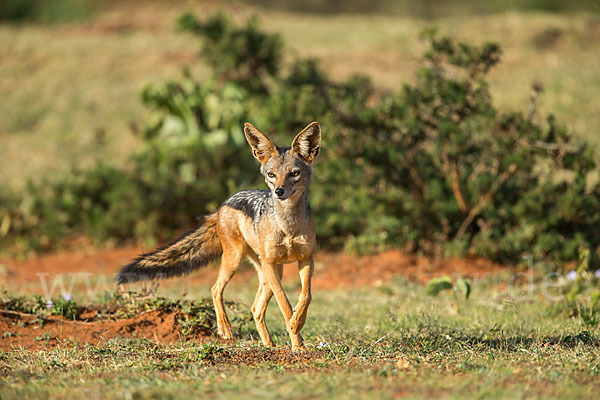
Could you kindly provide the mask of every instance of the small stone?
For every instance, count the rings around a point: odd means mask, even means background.
[[[409,369],[413,366],[411,364],[408,360],[401,358],[396,362],[396,368],[399,369],[404,370]]]

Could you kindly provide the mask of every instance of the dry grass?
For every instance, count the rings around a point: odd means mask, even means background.
[[[174,343],[140,338],[97,339],[96,345],[76,345],[67,340],[52,349],[32,351],[17,347],[9,351],[0,351],[0,388],[3,398],[80,398],[83,392],[86,398],[187,398],[191,397],[239,399],[256,398],[305,398],[390,399],[399,397],[418,398],[492,398],[503,399],[526,398],[597,398],[600,371],[598,342],[600,333],[597,326],[587,326],[579,319],[569,317],[566,308],[556,314],[561,301],[548,299],[538,288],[527,300],[516,300],[506,291],[507,274],[474,281],[474,292],[469,300],[460,299],[447,292],[435,298],[427,296],[422,286],[399,279],[375,288],[361,288],[353,290],[315,291],[308,321],[302,332],[310,352],[292,355],[287,344],[289,340],[277,305],[272,303],[268,309],[267,320],[278,348],[270,351],[257,346],[258,336],[251,321],[233,326],[241,331],[234,343],[183,341]],[[251,303],[257,282],[237,281],[228,297],[245,304]],[[209,292],[209,285],[193,288],[188,297],[199,300]],[[49,339],[48,325],[39,328],[40,342]],[[171,297],[180,297],[180,288],[172,287]],[[75,292],[72,297],[78,301],[85,294]],[[249,305],[239,309],[249,315]]]
[[[192,66],[198,75],[204,72],[197,62],[198,44],[188,35],[175,32],[173,21],[188,6],[187,2],[168,4],[159,2],[123,3],[105,10],[88,22],[56,26],[0,26],[0,89],[4,98],[0,105],[0,157],[3,161],[0,182],[13,189],[22,188],[26,178],[61,172],[74,165],[85,167],[98,158],[121,164],[138,143],[131,126],[144,120],[146,113],[139,100],[139,90],[144,83],[158,82],[177,75],[184,66]],[[225,9],[240,21],[259,12],[263,27],[270,31],[280,32],[293,54],[319,57],[330,74],[341,79],[353,73],[369,74],[380,88],[399,88],[403,82],[412,81],[419,66],[424,45],[418,38],[422,29],[435,24],[442,33],[478,42],[489,40],[499,41],[504,49],[503,61],[490,77],[495,100],[502,109],[521,109],[527,105],[530,83],[534,80],[544,83],[546,90],[540,105],[543,113],[555,113],[574,133],[600,144],[600,120],[596,117],[600,109],[600,59],[596,45],[600,39],[600,18],[590,16],[560,16],[544,14],[507,14],[471,17],[451,17],[430,22],[403,17],[371,16],[309,16],[257,10],[238,6]],[[205,15],[218,7],[212,3],[193,6],[198,15]]]

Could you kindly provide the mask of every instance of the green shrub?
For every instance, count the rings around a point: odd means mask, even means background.
[[[419,73],[416,85],[406,85],[400,93],[385,95],[364,117],[348,126],[357,132],[341,142],[335,142],[337,157],[358,161],[365,171],[352,170],[354,176],[345,178],[346,182],[358,182],[362,188],[356,194],[346,193],[348,204],[361,204],[366,198],[376,203],[367,214],[380,223],[372,227],[372,222],[358,224],[356,234],[371,234],[374,228],[385,228],[390,243],[397,245],[413,244],[425,250],[435,250],[436,245],[460,241],[474,254],[506,261],[517,261],[524,252],[557,260],[576,259],[578,247],[596,248],[600,242],[599,232],[594,228],[600,221],[597,207],[600,193],[600,186],[587,187],[588,175],[596,169],[593,152],[584,145],[575,143],[551,116],[543,125],[516,112],[503,115],[493,107],[484,74],[499,60],[500,49],[492,43],[478,47],[438,38],[429,32],[430,50],[425,54],[429,62]],[[384,206],[385,218],[376,205]]]
[[[63,317],[70,320],[75,320],[79,314],[79,309],[75,301],[68,297],[64,296],[61,298],[55,299],[52,303],[51,312],[55,315]]]
[[[66,21],[70,21],[83,19],[91,15],[95,5],[93,0],[3,0],[0,4],[0,22],[4,21],[10,22],[39,21],[49,23],[56,23]]]
[[[278,35],[267,34],[259,30],[255,19],[249,19],[245,27],[240,28],[233,26],[230,20],[222,13],[218,13],[211,16],[203,23],[189,12],[183,14],[178,20],[179,27],[202,37],[202,52],[204,60],[212,69],[216,78],[223,82],[232,82],[252,90],[266,91],[268,78],[276,75],[280,67],[281,60],[282,42]]]
[[[21,21],[32,17],[35,12],[37,2],[32,0],[4,0],[0,5],[0,21]]]
[[[149,204],[144,192],[144,188],[131,174],[103,164],[97,164],[94,168],[50,181],[45,181],[35,184],[30,182],[21,202],[11,214],[7,214],[11,222],[11,230],[18,232],[20,236],[28,239],[28,246],[37,249],[49,249],[58,245],[61,239],[69,236],[83,234],[98,241],[104,241],[110,239],[129,239],[133,234],[140,233],[150,234],[159,227],[154,226],[150,229],[143,229],[145,224],[152,220],[152,215],[146,216],[144,212]]]
[[[141,100],[151,111],[144,133],[145,143],[123,171],[104,164],[51,184],[32,184],[19,208],[8,207],[8,238],[43,237],[50,247],[61,237],[79,232],[100,240],[145,237],[169,238],[174,230],[191,225],[191,217],[214,211],[230,193],[243,188],[264,186],[241,130],[247,120],[274,136],[277,143],[285,144],[310,121],[318,120],[323,126],[324,141],[310,193],[320,246],[366,252],[392,246],[438,254],[469,254],[517,263],[525,253],[559,262],[576,259],[580,248],[591,249],[594,263],[600,241],[600,185],[590,177],[598,171],[593,151],[583,143],[577,143],[552,116],[543,117],[533,112],[501,112],[494,107],[485,77],[500,60],[501,50],[497,44],[472,45],[438,37],[432,30],[423,36],[430,43],[416,81],[395,92],[376,91],[368,77],[354,76],[342,82],[330,79],[315,59],[297,59],[283,66],[281,38],[261,32],[254,21],[239,29],[221,14],[200,22],[190,13],[179,18],[179,26],[193,33],[202,41],[202,56],[214,73],[213,78],[201,82],[186,72],[180,79],[145,87]]]
[[[48,312],[47,301],[42,296],[36,295],[30,297],[24,296],[16,296],[10,293],[4,288],[0,297],[0,309],[4,310],[13,311],[31,314],[42,315]]]

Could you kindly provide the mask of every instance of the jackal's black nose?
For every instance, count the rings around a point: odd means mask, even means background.
[[[284,194],[285,190],[282,188],[276,188],[278,189],[274,189],[276,190],[274,191],[277,196],[280,197]]]

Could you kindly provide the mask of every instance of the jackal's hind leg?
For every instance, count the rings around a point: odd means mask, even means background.
[[[238,242],[238,246],[233,246],[234,243],[229,242],[227,246],[223,245],[223,254],[217,280],[211,289],[217,322],[218,335],[225,339],[233,339],[232,329],[224,307],[223,294],[225,287],[237,271],[242,260],[245,255],[245,245]]]

